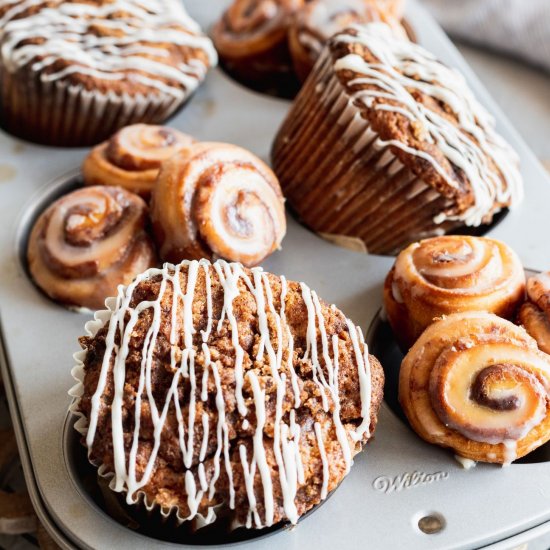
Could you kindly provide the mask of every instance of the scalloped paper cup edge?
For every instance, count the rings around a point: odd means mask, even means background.
[[[83,437],[87,436],[88,429],[88,420],[80,410],[80,403],[84,390],[84,361],[88,349],[83,349],[73,354],[75,364],[71,370],[71,374],[76,383],[67,393],[73,398],[68,410],[76,419],[73,428]],[[184,523],[191,522],[193,528],[197,530],[208,525],[212,525],[216,520],[216,511],[223,505],[212,506],[213,520],[207,523],[205,517],[200,513],[190,520],[181,516],[179,506],[164,507],[155,502],[149,501],[144,491],[138,491],[131,502],[126,501],[128,505],[137,506],[142,505],[150,513],[159,513],[164,519],[175,518],[179,526]],[[84,329],[86,337],[95,337],[111,318],[116,308],[118,298],[108,297],[105,302],[106,309],[95,311],[93,319],[85,323]],[[90,460],[91,464],[97,467],[97,475],[109,481],[109,487],[112,491],[129,495],[126,488],[121,491],[115,491],[115,474],[105,464],[97,464]],[[120,285],[118,289],[118,296],[122,296],[127,287]]]

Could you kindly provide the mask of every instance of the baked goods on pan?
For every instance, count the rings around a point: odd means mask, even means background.
[[[156,264],[156,254],[151,240],[145,230],[147,219],[147,206],[141,198],[121,188],[104,186],[96,186],[76,190],[58,199],[43,212],[35,223],[29,238],[27,253],[29,271],[36,284],[51,298],[66,305],[78,308],[97,309],[103,307],[106,297],[116,294],[118,284],[129,284],[136,275]]]
[[[537,342],[540,349],[546,353],[550,354],[550,273],[542,273],[528,279],[527,286],[528,299],[522,306],[519,312],[519,322]]]
[[[282,91],[286,88],[295,88],[295,81],[288,43],[288,28],[293,14],[304,5],[304,0],[234,0],[212,30],[212,37],[224,68],[237,79],[253,87],[267,91],[271,89]]]
[[[288,38],[294,68],[300,80],[304,81],[310,73],[322,50],[324,43],[336,33],[344,30],[352,24],[378,22],[384,22],[391,26],[393,31],[401,38],[407,39],[407,33],[398,20],[393,17],[379,7],[378,2],[369,2],[365,0],[310,0],[294,16],[289,29]]]
[[[172,262],[178,262],[184,259],[219,258],[240,262],[248,266],[257,264],[279,247],[286,231],[286,224],[283,198],[278,181],[269,167],[253,154],[237,146],[222,143],[200,142],[182,150],[163,164],[152,195],[151,212],[153,228],[161,259]]]
[[[82,173],[85,185],[102,185],[119,186],[136,193],[148,200],[155,184],[162,162],[174,155],[177,151],[194,143],[195,139],[174,129],[164,126],[141,124],[134,124],[121,129],[106,141],[94,147],[84,160],[82,167]]]
[[[525,292],[525,274],[520,260],[513,250],[503,242],[486,238],[466,236],[445,236],[428,239],[412,244],[400,253],[386,279],[384,287],[384,307],[395,336],[403,349],[407,350],[434,319],[451,313],[469,311],[487,311],[512,320],[524,298]]]
[[[431,53],[414,43],[396,38],[390,27],[381,22],[363,26],[355,25],[331,39],[294,103],[276,137],[272,152],[272,163],[286,197],[303,222],[317,232],[361,238],[370,253],[392,253],[417,240],[449,232],[460,227],[489,223],[501,208],[518,205],[523,195],[523,184],[518,168],[518,157],[496,132],[493,119],[474,97],[461,74],[438,61]]]
[[[106,139],[123,126],[138,122],[161,123],[187,100],[204,78],[209,67],[216,63],[216,53],[211,42],[189,16],[179,0],[101,0],[85,1],[39,0],[27,2],[10,1],[0,3],[0,72],[1,90],[0,113],[3,126],[9,131],[23,138],[51,145],[75,146],[95,144]]]
[[[156,508],[166,515],[176,512],[180,521],[193,520],[207,525],[223,514],[250,528],[262,528],[285,520],[293,522],[327,496],[349,472],[353,458],[373,434],[382,397],[383,373],[378,361],[369,354],[360,329],[333,306],[326,305],[307,285],[235,264],[200,260],[149,270],[124,289],[88,325],[74,373],[79,383],[73,390],[76,399],[71,409],[81,416],[76,426],[88,448],[90,461],[100,467],[100,474],[111,478],[111,489],[125,493],[129,505],[143,495],[148,508]]]
[[[412,427],[425,441],[453,449],[459,456],[472,460],[507,464],[529,453],[550,439],[549,389],[550,385],[550,356],[538,350],[536,343],[523,329],[492,314],[481,312],[452,314],[429,326],[406,356],[401,367],[399,383],[399,400]]]

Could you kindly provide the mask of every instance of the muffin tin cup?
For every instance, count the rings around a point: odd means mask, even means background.
[[[345,236],[362,239],[369,253],[384,254],[395,253],[409,243],[430,236],[441,235],[461,226],[460,222],[446,221],[437,224],[433,219],[452,205],[449,201],[404,166],[360,113],[346,92],[333,69],[333,62],[326,48],[278,134],[272,153],[274,169],[281,181],[284,193],[290,204],[304,223],[324,236],[334,237]]]
[[[120,128],[136,122],[153,123],[161,123],[173,114],[184,102],[173,97],[151,94],[146,96],[142,95],[117,94],[112,92],[106,94],[95,90],[88,90],[82,86],[69,84],[63,80],[49,81],[38,75],[29,80],[21,70],[15,73],[0,69],[1,95],[0,101],[1,125],[9,132],[21,138],[34,142],[58,146],[83,146],[96,144],[108,138]]]

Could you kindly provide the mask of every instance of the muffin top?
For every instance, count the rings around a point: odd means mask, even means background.
[[[13,73],[23,70],[36,74],[42,82],[61,82],[104,93],[112,92],[134,96],[152,94],[175,96],[179,99],[193,91],[210,66],[216,63],[216,54],[211,42],[189,16],[179,0],[0,0],[0,32],[1,62],[3,69]]]
[[[181,520],[197,519],[210,524],[219,513],[228,513],[236,523],[258,528],[287,519],[292,522],[327,496],[349,471],[353,458],[373,432],[382,395],[383,375],[379,363],[369,354],[360,330],[333,306],[326,305],[304,283],[288,282],[285,278],[221,261],[211,264],[203,259],[147,271],[126,289],[119,287],[119,294],[110,312],[99,313],[88,327],[90,336],[81,339],[81,365],[74,374],[82,383],[78,393],[78,410],[85,420],[85,437],[91,461],[113,476],[111,488],[126,492],[130,504],[143,492],[149,506],[160,505],[164,512],[176,507]]]
[[[452,200],[452,206],[435,219],[438,223],[448,220],[457,220],[473,226],[489,221],[494,213],[505,206],[514,206],[523,198],[523,184],[518,168],[518,156],[496,132],[494,120],[475,98],[462,75],[454,69],[448,68],[422,47],[406,40],[398,39],[388,26],[382,23],[374,23],[363,26],[355,25],[332,38],[329,47],[338,77],[372,128],[379,136],[380,145],[389,145],[401,162],[440,193]]]

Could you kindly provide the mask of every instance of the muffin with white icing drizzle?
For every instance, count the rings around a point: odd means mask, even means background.
[[[106,139],[121,127],[137,122],[161,123],[186,101],[204,78],[209,67],[216,63],[216,54],[211,42],[189,16],[179,0],[0,0],[0,38],[1,124],[10,132],[23,138],[51,145],[73,146],[94,144]]]
[[[164,515],[175,512],[179,521],[193,520],[199,525],[210,524],[220,515],[229,516],[235,524],[258,529],[285,521],[296,523],[300,516],[322,501],[347,475],[354,457],[373,434],[382,397],[383,375],[379,362],[369,354],[361,330],[334,307],[326,304],[305,285],[237,264],[200,260],[148,270],[126,288],[120,287],[118,297],[86,327],[89,335],[81,339],[83,351],[74,356],[79,362],[73,373],[79,382],[72,392],[76,399],[71,409],[81,417],[76,425],[100,474],[111,478],[111,489],[125,493],[128,504],[134,504],[142,493],[149,508],[158,507]]]
[[[394,253],[410,243],[429,236],[440,235],[465,226],[477,226],[491,222],[493,215],[503,208],[517,205],[523,197],[523,184],[518,168],[518,157],[496,132],[493,118],[477,101],[460,73],[447,67],[419,45],[396,38],[389,27],[381,22],[362,26],[355,25],[331,39],[291,109],[276,138],[272,154],[273,166],[290,205],[307,225],[320,233],[358,238],[371,253]]]

